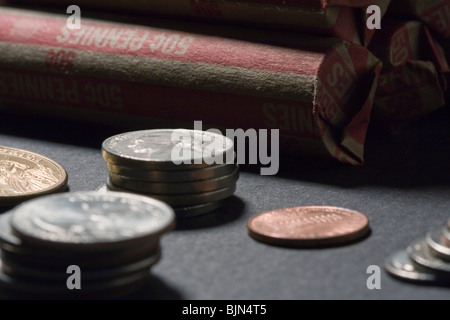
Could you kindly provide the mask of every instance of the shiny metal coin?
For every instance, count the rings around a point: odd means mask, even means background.
[[[107,193],[103,194],[93,191],[46,196],[23,204],[14,210],[11,219],[11,226],[13,231],[25,244],[33,246],[60,247],[75,251],[92,250],[107,250],[116,249],[122,246],[131,246],[151,240],[174,228],[175,220],[174,210],[161,201],[127,193]]]
[[[174,182],[170,183],[158,182],[151,182],[132,180],[122,176],[116,175],[112,173],[109,174],[109,178],[112,185],[138,193],[151,194],[171,195],[174,194],[190,194],[214,191],[228,187],[236,183],[239,177],[239,170],[237,166],[231,174],[211,179],[186,182]]]
[[[189,218],[209,213],[216,210],[222,206],[223,202],[221,201],[217,201],[219,202],[213,202],[194,206],[182,207],[174,207],[175,213],[178,219],[187,218]]]
[[[123,277],[141,271],[148,270],[160,260],[161,252],[159,247],[148,256],[142,259],[125,265],[122,265],[96,270],[89,269],[87,270],[74,258],[71,263],[64,266],[48,268],[32,266],[9,259],[5,256],[2,256],[3,266],[2,264],[3,272],[6,274],[13,277],[38,281],[61,282],[68,279],[67,267],[71,265],[75,265],[79,266],[82,273],[82,279],[84,283],[95,281],[96,282],[107,279],[114,279]]]
[[[446,245],[443,241],[443,229],[441,229],[436,231],[430,232],[426,235],[426,242],[429,247],[431,253],[441,259],[450,262],[450,247],[446,246]]]
[[[384,266],[385,270],[391,275],[402,280],[406,280],[421,283],[436,283],[449,282],[450,278],[440,277],[429,269],[422,268],[413,262],[410,258],[406,250],[402,250],[393,254],[386,259]]]
[[[134,247],[128,247],[117,250],[100,251],[74,252],[69,250],[59,249],[55,250],[40,247],[22,246],[15,246],[10,244],[4,243],[0,245],[1,252],[2,256],[10,260],[18,263],[25,264],[38,268],[43,267],[50,268],[67,266],[73,264],[75,260],[79,266],[86,270],[102,269],[126,264],[141,260],[147,257],[159,247],[159,239],[155,239],[155,241]]]
[[[185,170],[165,171],[145,170],[141,170],[133,168],[123,167],[108,163],[107,165],[108,171],[112,174],[126,178],[130,180],[153,182],[179,182],[196,181],[216,178],[232,174],[238,166],[235,164],[231,164],[215,165],[200,169]]]
[[[407,252],[410,258],[416,263],[424,268],[427,268],[437,273],[449,275],[450,273],[450,263],[440,259],[432,254],[430,249],[425,239],[423,239],[413,243],[407,248]]]
[[[104,141],[102,145],[102,153],[106,162],[111,164],[138,169],[157,170],[183,170],[208,167],[213,164],[217,164],[234,163],[234,144],[232,140],[222,135],[208,132],[184,129],[157,129],[155,130],[145,130],[123,133],[109,138]]]
[[[81,290],[68,290],[66,280],[56,283],[51,283],[40,281],[33,281],[16,277],[12,277],[6,274],[3,270],[3,264],[0,258],[0,290],[4,293],[15,295],[19,295],[20,297],[37,298],[68,299],[77,299],[81,298],[98,299],[125,297],[135,292],[141,288],[146,284],[149,277],[149,271],[145,270],[123,277],[110,280],[82,283]]]
[[[139,193],[140,195],[144,195],[164,202],[173,207],[182,207],[198,205],[214,202],[220,201],[228,198],[233,195],[236,189],[236,185],[234,183],[232,186],[214,191],[202,193],[192,194],[165,195],[153,194],[149,194]],[[132,191],[117,187],[108,181],[107,182],[107,186],[108,190],[112,191],[121,192],[134,192]]]

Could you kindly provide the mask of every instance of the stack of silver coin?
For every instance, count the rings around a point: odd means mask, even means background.
[[[111,137],[104,141],[102,147],[102,153],[109,172],[109,178],[105,188],[99,190],[119,191],[135,193],[161,200],[171,206],[175,211],[177,218],[184,218],[210,212],[220,207],[225,199],[233,195],[236,189],[236,183],[239,177],[239,168],[236,162],[233,141],[223,135],[204,131],[181,129],[158,129],[128,132]]]
[[[385,269],[392,275],[403,280],[440,285],[450,285],[450,218],[446,225],[437,230],[428,232],[424,238],[413,242],[404,250],[395,253],[388,258],[385,263]]]
[[[173,209],[158,200],[126,193],[75,192],[64,194],[46,196],[27,202],[0,216],[0,246],[1,250],[0,271],[0,286],[3,290],[20,296],[62,298],[109,298],[126,296],[140,289],[149,279],[151,267],[161,259],[160,237],[164,234],[174,228],[175,220]]]

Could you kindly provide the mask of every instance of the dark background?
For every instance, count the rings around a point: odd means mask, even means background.
[[[393,252],[402,249],[431,230],[441,227],[450,216],[450,113],[447,106],[422,120],[394,134],[384,135],[370,131],[366,147],[366,164],[360,168],[333,162],[320,162],[310,159],[282,155],[281,170],[277,176],[260,176],[255,168],[243,167],[235,196],[221,209],[214,213],[195,218],[179,221],[177,229],[162,238],[163,258],[152,270],[152,276],[146,289],[130,298],[161,299],[252,299],[261,300],[334,299],[450,299],[450,288],[412,284],[394,279],[382,269],[381,290],[367,290],[367,266],[376,265],[382,267],[384,260]],[[1,114],[0,119],[0,145],[24,149],[50,157],[61,164],[68,171],[70,191],[96,190],[106,182],[107,170],[101,154],[101,144],[104,139],[121,131],[116,128],[55,120]],[[248,219],[261,212],[278,208],[304,205],[327,205],[343,207],[360,211],[367,215],[371,224],[371,236],[351,245],[326,249],[287,249],[258,243],[248,236],[246,226]]]

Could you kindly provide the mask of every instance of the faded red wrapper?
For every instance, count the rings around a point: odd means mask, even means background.
[[[366,17],[367,3],[380,5],[383,16],[391,0],[374,0],[350,1],[346,0],[328,1],[313,0],[289,1],[290,5],[281,1],[261,1],[197,0],[98,0],[94,1],[88,0],[78,0],[76,3],[83,8],[94,9],[105,11],[123,11],[161,15],[166,16],[185,17],[215,22],[229,22],[254,26],[298,31],[303,33],[337,37],[359,44],[368,45],[375,31],[367,28]],[[72,4],[73,1],[63,0],[41,0],[40,4],[44,3],[57,5],[62,7]],[[8,3],[19,3],[36,4],[30,0],[9,0]],[[340,3],[344,6],[335,6]]]
[[[150,127],[179,126],[192,127],[195,120],[202,120],[207,127],[228,128],[280,129],[282,152],[330,155],[346,163],[362,164],[364,144],[380,63],[366,48],[335,38],[302,37],[298,42],[298,35],[264,33],[265,43],[252,42],[213,35],[224,31],[219,26],[197,25],[198,33],[185,32],[178,23],[176,31],[155,22],[156,26],[141,26],[84,19],[81,30],[67,30],[65,15],[39,14],[29,11],[0,8],[0,98],[4,108],[19,108],[35,112],[113,122],[117,124]],[[259,30],[233,29],[229,27],[225,30],[230,36],[261,37]],[[268,44],[269,39],[275,43],[283,41],[282,46]]]
[[[388,69],[384,69],[381,75],[376,96],[374,103],[373,118],[373,125],[394,131],[406,126],[426,116],[445,104],[443,93],[439,81],[438,73],[433,63],[426,61],[418,61],[410,60],[399,66]]]
[[[407,61],[412,60],[430,61],[434,63],[437,70],[443,73],[449,71],[449,65],[445,55],[445,51],[428,29],[421,21],[407,21],[395,20],[387,17],[383,22],[383,28],[377,32],[369,48],[377,57],[381,59],[385,67],[399,66]],[[445,83],[442,81],[443,87],[445,87]]]
[[[372,121],[374,126],[394,131],[403,127],[429,114],[445,104],[443,93],[445,81],[440,71],[448,67],[442,49],[432,37],[426,26],[418,21],[400,21],[385,19],[383,25],[383,29],[376,34],[369,49],[382,60],[384,67],[381,74],[374,104]]]
[[[416,18],[426,23],[429,28],[435,31],[444,37],[450,37],[450,0],[396,0],[391,2],[391,5],[388,12],[396,16],[410,18]]]

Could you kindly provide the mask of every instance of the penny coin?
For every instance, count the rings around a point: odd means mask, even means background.
[[[48,158],[38,154],[24,150],[8,147],[0,146],[0,206],[13,206],[29,199],[43,195],[65,191],[67,187],[67,173],[61,165]]]
[[[112,174],[125,177],[131,180],[154,182],[181,182],[205,180],[225,176],[233,173],[238,166],[235,164],[231,164],[215,165],[200,169],[184,170],[166,171],[144,170],[139,170],[134,168],[122,167],[108,163],[107,165],[108,171]]]
[[[444,242],[442,241],[443,239],[443,230],[441,229],[433,232],[429,232],[426,236],[426,242],[430,249],[432,254],[444,260],[449,261],[450,261],[450,247],[446,246]]]
[[[236,189],[236,184],[231,185],[231,186],[213,191],[201,193],[183,194],[178,194],[164,195],[156,194],[138,193],[141,195],[145,195],[152,198],[157,199],[164,202],[173,207],[181,207],[198,205],[205,204],[211,202],[215,202],[223,200],[233,195]],[[107,188],[112,191],[124,192],[134,192],[113,185],[108,179],[107,184]]]
[[[257,240],[268,244],[292,247],[321,247],[338,245],[354,241],[367,235],[369,231],[369,220],[365,215],[359,212],[343,208],[324,206],[304,206],[298,207],[278,209],[262,213],[250,219],[248,223],[248,231],[250,236]]]
[[[439,283],[444,281],[449,283],[450,277],[441,277],[429,269],[423,268],[414,263],[410,258],[406,250],[402,250],[393,254],[385,260],[384,266],[387,272],[393,276],[402,280],[406,280],[421,283]]]
[[[135,169],[162,170],[182,170],[207,167],[213,164],[217,164],[234,163],[234,144],[232,140],[222,135],[205,131],[182,129],[158,129],[154,130],[145,130],[128,132],[113,136],[105,140],[102,145],[102,152],[105,162],[119,166],[130,167]]]
[[[407,247],[407,252],[409,256],[414,262],[423,267],[434,271],[438,273],[446,274],[450,273],[450,262],[447,262],[433,255],[425,239],[416,241]]]
[[[172,208],[160,201],[147,197],[126,193],[109,193],[101,194],[94,191],[90,191],[46,196],[23,204],[15,209],[11,218],[11,226],[14,233],[27,245],[50,247],[61,247],[72,250],[107,250],[116,249],[121,246],[128,246],[149,241],[174,228],[175,216]]]
[[[173,183],[139,181],[128,179],[129,178],[110,173],[109,178],[112,184],[121,188],[139,193],[158,194],[164,195],[175,194],[183,194],[198,193],[212,191],[228,187],[236,183],[239,177],[239,169],[236,167],[232,173],[228,175],[205,180],[182,182],[171,182]]]

